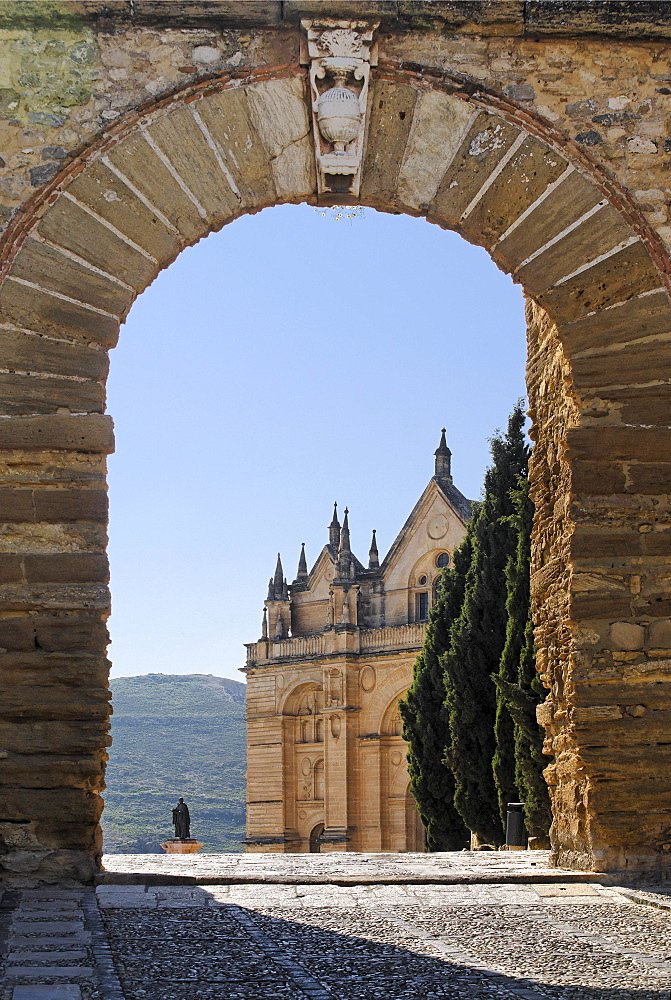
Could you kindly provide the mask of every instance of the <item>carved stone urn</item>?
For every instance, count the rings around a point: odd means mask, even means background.
[[[344,154],[346,145],[358,138],[362,117],[360,103],[358,95],[344,85],[345,73],[341,73],[336,79],[336,85],[322,93],[317,102],[317,115],[320,132],[325,139],[334,146],[333,154]]]

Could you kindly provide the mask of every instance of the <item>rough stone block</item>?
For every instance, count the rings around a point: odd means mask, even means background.
[[[153,211],[101,160],[97,160],[75,179],[69,190],[78,200],[89,207],[153,256],[163,266],[167,265],[178,253],[182,245],[180,234],[167,224]]]
[[[579,268],[623,243],[631,236],[631,229],[613,207],[606,205],[557,242],[537,256],[530,263],[516,270],[516,277],[532,295],[546,290]]]
[[[263,28],[275,28],[281,26],[282,18],[281,4],[274,0],[245,0],[241,5],[240,0],[191,0],[185,3],[172,0],[167,8],[164,0],[134,0],[133,19],[140,23],[174,28],[178,26],[193,29],[194,25],[219,30],[223,27],[228,28],[254,27]],[[90,14],[90,3],[78,5],[85,10]],[[103,6],[107,10],[110,4],[106,2]]]
[[[47,651],[68,651],[79,650],[104,651],[109,641],[109,636],[106,625],[98,618],[43,616],[34,616],[33,623],[36,646]],[[2,635],[0,622],[0,645]]]
[[[644,426],[657,425],[663,427],[668,425],[668,415],[671,409],[671,384],[667,385],[626,390],[610,390],[599,392],[604,398],[613,399],[620,404],[620,416],[624,424],[638,424]],[[663,367],[664,360],[658,367]]]
[[[645,629],[638,625],[625,622],[617,622],[610,626],[610,639],[614,649],[623,650],[638,650],[643,648],[645,637]]]
[[[59,685],[43,683],[30,689],[26,684],[16,685],[0,684],[0,694],[2,698],[2,718],[7,721],[31,720],[60,721],[84,719],[106,721],[110,714],[110,706],[111,694],[106,690],[84,686],[75,687],[69,684]]]
[[[607,529],[598,529],[587,526],[578,526],[571,540],[571,554],[576,559],[583,559],[588,557],[605,558],[616,556],[643,555],[642,535],[637,532],[614,531]],[[603,594],[603,600],[608,601],[608,596]],[[593,617],[601,617],[598,613]],[[623,616],[628,618],[628,613]],[[599,596],[596,600],[602,600]],[[608,614],[607,610],[604,617]]]
[[[97,611],[103,615],[109,615],[111,611],[109,588],[104,584],[66,584],[62,583],[44,584],[28,583],[22,581],[1,585],[0,599],[4,613],[17,612],[84,612]]]
[[[653,342],[644,344],[628,345],[619,350],[605,350],[601,353],[572,359],[572,368],[575,386],[583,393],[592,390],[605,398],[618,400],[617,389],[602,393],[604,387],[671,379],[671,343],[668,351],[660,350],[660,343]],[[647,404],[643,403],[641,417],[651,413],[659,419],[628,420],[627,422],[658,423],[665,427],[669,401],[668,396],[649,396],[650,390],[646,389],[640,392]],[[625,392],[628,399],[627,411],[633,417],[637,416],[637,401],[631,390],[626,388]],[[654,404],[656,398],[658,405],[656,409]]]
[[[209,224],[217,228],[240,213],[241,206],[189,108],[159,118],[148,129],[148,133],[167,157],[206,213]]]
[[[467,102],[439,92],[428,90],[421,95],[417,103],[404,158],[399,172],[397,196],[402,203],[416,210],[426,210],[433,201],[445,171],[461,144],[474,112]]]
[[[520,133],[518,128],[498,117],[482,112],[471,126],[458,152],[443,178],[431,207],[430,215],[451,228],[463,228],[468,233],[469,221],[461,222],[461,217]]]
[[[35,643],[33,620],[30,616],[26,616],[5,618],[0,619],[0,648],[4,651],[33,650]]]
[[[628,461],[654,463],[671,463],[671,431],[667,428],[651,428],[629,427],[608,425],[599,427],[575,427],[568,430],[568,441],[570,457],[588,459],[597,458],[608,461]]]
[[[0,689],[23,688],[21,694],[29,708],[33,703],[31,688],[63,685],[76,689],[87,688],[91,691],[71,691],[72,700],[91,697],[108,699],[107,681],[109,670],[109,664],[103,650],[90,653],[68,650],[50,652],[34,647],[30,651],[8,651],[3,654],[4,668],[0,680]],[[43,693],[38,690],[34,693],[36,698],[43,697]],[[7,698],[13,700],[10,689]]]
[[[107,158],[128,178],[136,189],[170,221],[185,242],[190,243],[207,234],[207,223],[201,218],[196,207],[140,132],[135,132],[110,151]],[[140,284],[138,289],[145,286]]]
[[[0,449],[47,449],[103,453],[110,454],[114,449],[113,423],[111,417],[97,414],[80,416],[58,415],[21,417],[0,421]]]
[[[620,305],[602,310],[573,322],[563,324],[560,332],[561,340],[572,353],[592,348],[608,346],[619,343],[628,343],[638,339],[671,332],[671,303],[665,290],[635,297]]]
[[[71,823],[74,817],[80,817],[83,825],[97,822],[102,811],[102,799],[96,794],[80,789],[0,789],[0,821],[41,821],[47,816],[51,822]]]
[[[287,201],[299,201],[312,197],[316,186],[314,152],[304,83],[303,79],[272,80],[251,86],[246,90],[250,118],[270,159],[275,190],[279,199]]]
[[[99,808],[90,810],[90,815],[95,818],[89,818],[89,812],[73,812],[70,816],[81,815],[81,822],[69,822],[55,818],[43,805],[43,815],[32,822],[37,839],[45,848],[53,850],[84,851],[92,855],[99,853],[101,847],[99,821],[102,810],[102,798],[76,789],[67,789],[68,792],[80,795],[88,795],[91,800],[97,800]],[[58,795],[59,790],[44,790],[48,793]],[[64,879],[61,873],[59,881]],[[91,875],[89,868],[89,880]]]
[[[21,557],[13,554],[0,553],[0,584],[19,582],[23,579],[23,569]]]
[[[6,758],[0,758],[0,782],[9,785],[17,785],[27,788],[80,788],[97,791],[104,789],[104,779],[105,765],[103,760],[92,755],[81,757],[58,755],[19,755],[11,754]]]
[[[467,224],[469,236],[476,235],[490,247],[535,201],[550,185],[558,179],[567,167],[567,161],[554,150],[531,136],[526,139],[483,196],[469,216]]]
[[[399,86],[383,80],[378,80],[373,84],[370,102],[370,121],[365,160],[362,172],[362,195],[363,199],[390,197],[395,193],[404,152],[412,124],[418,96],[417,89],[407,86]]]
[[[579,318],[589,313],[628,299],[645,291],[659,287],[661,281],[659,272],[652,262],[646,249],[641,243],[635,243],[549,291],[537,295],[538,302],[545,308],[555,322],[559,324]]]
[[[573,488],[576,494],[599,495],[605,495],[624,492],[626,484],[625,470],[623,463],[577,460],[572,463],[572,474]]]
[[[10,270],[10,274],[30,281],[45,289],[49,289],[122,317],[128,312],[133,300],[132,290],[84,267],[45,244],[29,238],[23,246]]]
[[[671,649],[671,619],[660,619],[651,623],[647,629],[647,645],[649,648],[662,649]]]
[[[102,523],[107,523],[108,503],[107,491],[94,489],[82,490],[72,489],[50,490],[37,489],[34,494],[35,520],[57,523],[66,523],[82,521],[90,521]]]
[[[102,413],[105,408],[105,386],[98,382],[51,377],[44,378],[38,375],[8,374],[0,373],[0,415],[7,416],[55,413],[60,409],[65,408],[78,413]]]
[[[24,561],[26,577],[29,582],[70,583],[109,582],[109,569],[107,555],[98,553],[82,552],[80,553],[63,553],[43,555],[29,554],[24,557]]]
[[[149,259],[132,246],[131,242],[121,238],[68,198],[61,196],[41,219],[38,228],[40,235],[74,253],[109,274],[121,279],[133,288],[139,290],[144,288],[155,277],[158,270],[157,262]]]
[[[595,782],[590,793],[590,804],[597,814],[604,816],[604,822],[608,824],[608,814],[628,811],[644,817],[649,813],[662,812],[668,816],[668,804],[671,793],[671,778],[666,775],[649,778],[641,776],[627,779],[623,776],[615,781],[603,781]]]
[[[601,194],[581,175],[574,171],[529,214],[526,219],[514,228],[511,233],[493,247],[491,252],[495,260],[505,269],[509,271],[513,270],[535,252],[580,218],[601,200]]]
[[[629,488],[631,492],[652,495],[666,494],[670,491],[671,477],[671,463],[631,463],[628,468]]]
[[[593,593],[581,593],[572,595],[571,606],[573,614],[578,621],[586,619],[611,619],[615,617],[624,617],[630,615],[632,611],[631,598],[623,594],[615,594],[609,591]],[[590,550],[589,555],[600,553],[600,546],[609,546],[600,540],[596,545],[592,539],[587,543],[581,540],[581,546],[589,543]],[[584,554],[581,550],[580,555]]]
[[[30,335],[21,331],[0,330],[0,354],[5,368],[27,372],[75,376],[96,380],[106,379],[109,367],[109,361],[106,351],[78,345],[72,345],[38,336]]]
[[[2,322],[38,333],[74,341],[80,340],[87,344],[96,343],[106,347],[114,347],[118,339],[119,323],[116,319],[88,309],[75,303],[56,298],[41,291],[9,279],[0,287],[0,318]]]
[[[102,748],[111,745],[111,738],[108,734],[109,726],[108,722],[91,722],[86,720],[70,721],[43,721],[14,723],[0,720],[0,750],[11,746],[12,752],[19,754],[71,754],[78,755],[90,752],[97,752]]]
[[[211,95],[194,105],[195,111],[202,120],[221,152],[244,206],[255,206],[268,204],[273,200],[275,193],[271,169],[262,143],[250,119],[248,103],[244,93],[239,90],[231,90]],[[244,149],[244,160],[240,155]]]

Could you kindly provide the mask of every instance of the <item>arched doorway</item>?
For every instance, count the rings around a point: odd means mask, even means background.
[[[389,54],[373,72],[366,152],[361,168],[360,203],[391,211],[419,214],[485,248],[529,295],[529,391],[536,443],[531,474],[536,505],[533,578],[539,669],[550,694],[540,714],[556,759],[548,771],[554,810],[554,857],[565,864],[603,868],[668,867],[668,749],[655,717],[668,701],[669,672],[663,656],[671,630],[667,533],[656,498],[668,491],[671,463],[667,411],[668,254],[631,194],[599,165],[587,145],[558,132],[540,112],[512,97],[415,60],[410,68]],[[0,445],[23,478],[9,478],[3,510],[15,528],[2,562],[2,646],[11,652],[1,722],[13,759],[6,785],[4,846],[37,868],[60,851],[75,874],[91,874],[99,860],[101,796],[108,721],[104,623],[110,607],[105,549],[105,456],[113,450],[112,421],[103,413],[106,355],[134,298],[181,249],[240,215],[275,203],[319,200],[306,74],[296,60],[202,80],[139,108],[137,96],[126,102],[130,110],[100,135],[90,134],[70,160],[14,212],[3,239],[2,331],[11,370],[4,380]],[[66,649],[67,676],[42,660]],[[64,761],[74,755],[81,763],[64,788]],[[645,824],[641,824],[638,797],[643,784],[648,790]],[[645,764],[632,782],[629,759]],[[41,784],[29,759],[39,751]],[[629,685],[632,663],[640,683]]]
[[[309,853],[321,853],[321,840],[324,830],[324,824],[320,823],[315,826],[310,833],[309,842]]]

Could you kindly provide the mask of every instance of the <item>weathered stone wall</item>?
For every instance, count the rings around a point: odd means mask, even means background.
[[[5,870],[25,878],[91,874],[97,859],[108,711],[104,626],[108,611],[104,461],[113,446],[110,418],[104,415],[107,354],[135,297],[183,248],[242,214],[272,204],[318,200],[306,75],[299,62],[301,14],[380,16],[379,63],[372,73],[361,201],[385,210],[422,215],[480,245],[523,286],[530,299],[530,398],[536,426],[534,585],[541,669],[552,690],[544,717],[556,762],[550,770],[555,806],[554,855],[564,862],[607,868],[668,867],[671,824],[667,727],[671,603],[668,486],[671,477],[669,256],[671,31],[664,4],[602,4],[494,3],[352,4],[43,2],[0,4],[0,195],[3,225],[0,301],[0,500],[5,523],[0,539],[0,644],[5,651],[0,686],[0,830]]]

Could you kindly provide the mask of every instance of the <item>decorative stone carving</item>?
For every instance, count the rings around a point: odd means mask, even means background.
[[[342,703],[343,699],[343,680],[342,673],[336,668],[331,668],[329,672],[329,699],[331,705],[338,705]]]
[[[374,689],[376,682],[376,676],[374,668],[368,665],[362,669],[360,676],[361,689],[368,693]]]
[[[355,197],[359,194],[361,166],[366,129],[367,105],[370,67],[377,65],[377,47],[373,37],[380,22],[321,19],[301,21],[308,38],[302,49],[301,63],[310,67],[310,77],[313,125],[319,194],[349,194]]]
[[[341,731],[341,720],[338,715],[334,714],[329,717],[331,733],[332,738],[337,739],[339,738]]]

